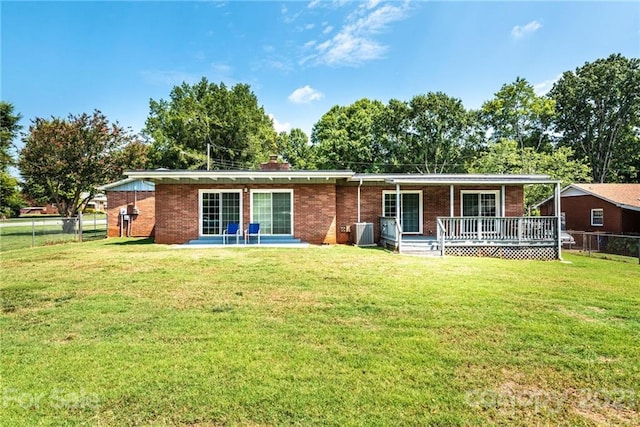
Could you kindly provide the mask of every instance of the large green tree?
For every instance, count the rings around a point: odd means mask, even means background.
[[[384,105],[379,101],[364,98],[348,106],[334,106],[315,124],[312,130],[311,139],[315,153],[317,167],[321,169],[350,169],[357,172],[380,172],[387,160],[376,131],[376,123],[384,112]]]
[[[304,170],[315,169],[315,164],[314,151],[307,136],[302,129],[295,128],[287,132],[282,132],[278,135],[277,142],[277,152],[290,164],[292,169]]]
[[[14,105],[0,100],[0,217],[14,216],[18,214],[21,206],[25,203],[21,195],[17,179],[9,173],[9,167],[14,166],[14,160],[11,152],[13,142],[22,127],[18,124],[22,116],[14,112]]]
[[[555,100],[557,116],[555,122],[557,132],[561,135],[560,140],[562,145],[573,148],[576,156],[587,159],[591,169],[591,176],[594,182],[617,181],[638,181],[640,166],[640,136],[638,130],[640,126],[640,58],[627,58],[619,54],[614,54],[605,59],[600,59],[582,66],[573,71],[566,71],[550,92],[550,96]]]
[[[123,149],[131,140],[130,134],[116,123],[110,123],[104,115],[97,110],[93,114],[69,115],[68,119],[52,118],[48,120],[40,118],[34,119],[24,140],[24,147],[20,153],[19,166],[22,176],[27,182],[25,187],[39,194],[29,194],[35,198],[40,198],[44,195],[55,202],[61,215],[67,218],[75,216],[82,205],[96,194],[98,186],[120,177],[126,163],[117,161]],[[73,231],[72,222],[64,221],[65,231]]]
[[[517,142],[521,150],[530,147],[537,151],[550,151],[552,147],[552,132],[551,127],[554,116],[555,101],[545,96],[537,96],[533,86],[524,79],[519,77],[512,83],[503,85],[499,91],[495,94],[494,98],[484,103],[480,111],[480,117],[489,136],[489,140],[495,142],[504,139],[510,139]]]
[[[451,97],[441,92],[431,93],[424,95],[417,95],[408,102],[391,100],[386,108],[386,112],[381,119],[381,138],[386,146],[386,151],[392,171],[399,172],[442,173],[461,172],[464,168],[463,161],[471,117],[459,99]]]
[[[149,157],[152,166],[179,169],[192,169],[205,168],[207,164],[207,144],[210,148],[210,158],[214,168],[242,168],[255,166],[276,149],[276,135],[272,121],[258,103],[257,97],[251,92],[249,85],[239,83],[228,89],[224,83],[218,85],[209,82],[203,77],[198,83],[191,85],[185,83],[172,89],[169,100],[150,101],[150,113],[143,132],[151,142]]]
[[[473,173],[504,174],[544,174],[561,181],[562,186],[577,182],[589,182],[589,167],[579,160],[573,160],[573,150],[568,147],[561,147],[550,152],[538,152],[532,147],[525,147],[523,151],[516,140],[503,139],[495,142],[491,142],[487,150],[471,163],[469,171]],[[525,207],[528,211],[535,203],[539,202],[552,194],[553,188],[539,185],[534,185],[525,187]]]

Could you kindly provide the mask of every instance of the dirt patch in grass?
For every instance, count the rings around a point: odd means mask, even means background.
[[[631,390],[618,389],[610,390],[599,390],[583,389],[579,390],[571,389],[566,393],[567,399],[566,405],[570,407],[571,412],[599,426],[635,426],[640,425],[640,403],[637,399],[637,390]]]
[[[594,423],[599,426],[636,426],[640,425],[640,412],[636,410],[607,406],[609,407],[595,409],[593,408],[574,408],[573,412],[581,417]]]
[[[593,323],[599,322],[599,320],[589,316],[588,315],[583,313],[579,313],[575,311],[570,310],[564,307],[560,307],[559,312],[565,315],[584,322]]]

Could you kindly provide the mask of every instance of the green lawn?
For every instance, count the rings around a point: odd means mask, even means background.
[[[395,255],[382,250],[335,246],[303,249],[176,249],[134,240],[108,240],[3,252],[1,256],[1,380],[3,396],[0,425],[282,425],[639,425],[640,415],[640,266],[568,254],[569,263],[500,260],[485,258],[425,258]]]

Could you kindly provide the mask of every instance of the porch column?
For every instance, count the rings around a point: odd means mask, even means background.
[[[506,215],[506,208],[505,210],[506,202],[506,192],[505,185],[502,185],[501,188],[501,212],[499,216],[505,217]]]
[[[454,186],[452,183],[450,186],[450,217],[454,217]]]
[[[396,222],[401,226],[402,226],[401,219],[401,200],[400,185],[396,183]],[[402,236],[398,236],[399,238]]]
[[[557,237],[558,259],[562,261],[562,253],[561,255],[562,248],[561,225],[561,201],[560,182],[556,182],[555,185],[554,204],[555,204],[554,208],[556,220],[557,233]]]

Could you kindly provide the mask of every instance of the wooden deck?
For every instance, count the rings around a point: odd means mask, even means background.
[[[519,259],[555,259],[559,256],[558,243],[557,219],[552,217],[442,217],[437,219],[438,229],[437,236],[410,235],[404,234],[394,218],[381,217],[381,245],[394,249],[401,253],[428,255],[450,255],[495,256]]]

